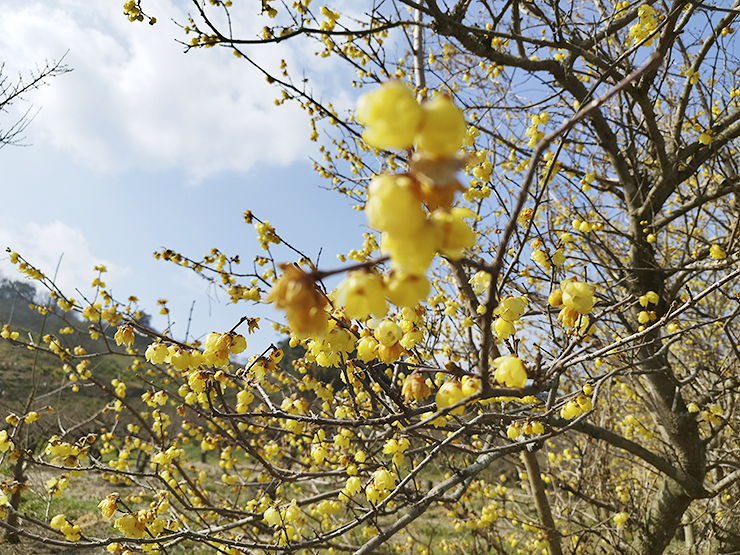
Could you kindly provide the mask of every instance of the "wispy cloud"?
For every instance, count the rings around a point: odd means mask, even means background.
[[[102,264],[107,266],[109,277],[122,282],[130,273],[130,269],[115,264],[92,253],[88,243],[81,230],[67,225],[58,220],[44,224],[30,223],[20,229],[7,229],[0,227],[0,244],[3,249],[0,259],[0,273],[11,279],[22,279],[10,262],[4,250],[7,246],[18,253],[52,279],[58,268],[58,272],[55,282],[68,296],[79,298],[75,290],[79,288],[84,295],[91,295],[92,289],[88,287],[93,278],[97,276],[93,269],[97,265]]]
[[[69,50],[66,61],[74,71],[35,94],[34,103],[43,108],[33,124],[33,142],[50,144],[87,166],[101,172],[135,169],[150,171],[177,168],[196,181],[223,171],[247,171],[257,162],[285,165],[309,152],[308,129],[300,125],[305,119],[296,105],[275,106],[273,102],[279,92],[247,68],[244,62],[223,51],[193,51],[186,55],[174,39],[185,36],[171,21],[160,21],[157,25],[133,24],[107,2],[34,0],[6,6],[0,18],[0,47],[9,63],[7,71],[22,71],[48,59],[56,59]],[[254,54],[263,62],[275,68],[281,58],[292,59],[290,46],[277,45]],[[178,21],[187,21],[187,14],[173,2],[161,1],[150,4]]]

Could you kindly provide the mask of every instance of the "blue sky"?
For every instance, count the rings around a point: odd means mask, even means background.
[[[320,188],[328,184],[312,171],[309,157],[318,155],[315,143],[310,142],[307,116],[295,105],[274,106],[279,91],[226,49],[197,50],[186,55],[175,39],[184,35],[170,20],[187,21],[188,1],[149,0],[143,7],[160,21],[154,26],[128,23],[117,3],[82,0],[30,0],[6,5],[0,15],[0,48],[10,77],[68,53],[64,61],[74,71],[53,80],[0,121],[3,128],[30,105],[37,114],[25,133],[28,146],[0,148],[0,248],[0,273],[11,278],[16,276],[3,251],[9,245],[50,275],[63,252],[58,283],[77,299],[75,288],[88,295],[95,264],[108,264],[107,285],[117,299],[137,294],[146,310],[156,313],[156,299],[169,298],[175,335],[184,334],[190,305],[195,300],[193,335],[228,329],[243,315],[262,316],[265,331],[249,345],[251,353],[275,339],[265,319],[281,317],[272,308],[227,304],[224,295],[215,296],[195,274],[152,258],[152,251],[167,247],[197,259],[214,247],[247,262],[261,253],[251,226],[244,225],[241,214],[247,209],[270,221],[285,238],[312,256],[323,248],[322,259],[328,267],[337,267],[335,255],[361,246],[364,219],[345,198]],[[252,52],[260,62],[275,68],[282,57],[293,67],[315,67],[323,77],[313,85],[318,96],[330,90],[335,107],[351,108],[357,93],[336,89],[339,75],[329,59],[318,64],[310,51],[296,42]],[[257,30],[265,23],[252,16],[242,28]],[[277,249],[277,258],[290,261],[290,254]],[[163,328],[165,320],[155,317],[155,324]]]

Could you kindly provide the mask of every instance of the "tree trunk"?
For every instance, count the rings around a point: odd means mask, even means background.
[[[705,449],[700,437],[696,420],[688,411],[681,395],[680,388],[665,354],[659,352],[662,346],[659,330],[645,337],[643,347],[638,350],[640,365],[652,403],[657,423],[662,427],[663,435],[669,447],[665,455],[674,464],[696,480],[696,491],[688,492],[671,478],[664,476],[658,491],[648,507],[642,532],[637,535],[634,545],[638,553],[646,555],[657,555],[663,552],[681,524],[683,514],[700,490],[705,473]],[[631,234],[635,242],[630,251],[630,269],[626,272],[631,292],[638,296],[654,290],[661,297],[656,312],[659,318],[669,309],[665,295],[665,277],[654,257],[651,246],[646,242],[639,222],[644,217],[633,215]]]
[[[525,449],[521,454],[528,476],[530,485],[535,502],[540,523],[544,531],[549,544],[548,549],[550,555],[562,555],[561,541],[561,537],[555,525],[546,495],[544,484],[541,477],[540,468],[535,453]]]

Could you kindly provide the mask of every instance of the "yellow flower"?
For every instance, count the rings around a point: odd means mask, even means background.
[[[506,433],[508,438],[512,440],[516,440],[520,436],[521,428],[519,422],[514,422],[507,427],[507,431]]]
[[[551,292],[548,297],[548,304],[553,307],[557,307],[562,305],[562,290],[558,289]]]
[[[629,517],[628,513],[624,512],[619,512],[612,517],[612,519],[618,527],[619,527],[623,526],[625,522],[629,519]]]
[[[392,271],[386,282],[387,288],[387,295],[390,302],[399,307],[413,307],[426,298],[428,294],[430,286],[428,281],[424,275],[416,275],[401,271]]]
[[[420,198],[414,190],[415,184],[409,177],[400,175],[381,175],[372,180],[368,189],[368,200],[365,206],[365,212],[368,223],[373,228],[384,231],[396,236],[408,238],[417,234],[426,221],[426,215],[422,207]]]
[[[424,115],[421,128],[414,138],[417,148],[421,151],[425,151],[437,157],[452,157],[461,146],[467,131],[467,126],[461,111],[453,104],[450,98],[444,95],[440,95],[429,101],[420,105]]]
[[[385,468],[379,468],[373,475],[373,481],[376,488],[381,491],[385,491],[389,490],[393,488],[395,484],[395,479],[391,473]]]
[[[578,416],[583,412],[579,404],[575,401],[569,401],[566,405],[561,408],[560,415],[562,418],[570,420]]]
[[[0,430],[0,452],[7,452],[13,445],[12,441],[9,438],[8,434],[6,430]]]
[[[120,326],[119,326],[114,336],[115,341],[117,345],[123,344],[129,346],[133,344],[135,340],[135,338],[132,326],[125,324]]]
[[[464,398],[464,396],[460,382],[456,379],[446,382],[441,386],[435,396],[435,401],[439,410],[452,405]],[[451,414],[462,414],[464,410],[463,405],[451,411]]]
[[[726,257],[726,253],[725,252],[719,245],[713,244],[710,248],[709,254],[711,258],[716,259],[722,259]]]
[[[379,343],[371,333],[370,330],[363,330],[360,338],[357,344],[357,356],[360,361],[364,362],[368,362],[377,358],[377,350]]]
[[[111,518],[118,508],[117,501],[118,503],[119,493],[112,493],[99,503],[98,507],[99,507],[104,518]]]
[[[25,416],[24,421],[26,424],[30,424],[34,422],[40,418],[39,412],[33,411],[31,412],[30,412]]]
[[[377,149],[403,149],[410,148],[422,120],[422,109],[416,101],[413,93],[402,83],[398,81],[390,81],[374,91],[362,95],[358,100],[356,110],[356,118],[358,122],[366,126],[362,139],[370,146]]]
[[[497,338],[502,340],[507,338],[511,335],[515,333],[516,329],[513,323],[510,322],[499,316],[496,320],[496,322],[494,327]]]
[[[370,271],[360,270],[350,272],[337,288],[336,293],[336,299],[339,304],[344,306],[345,315],[351,319],[363,319],[371,315],[382,317],[387,313],[387,307],[385,299],[385,285],[382,278],[377,274]]]
[[[574,242],[574,240],[573,236],[569,233],[568,232],[564,232],[564,233],[560,235],[559,239],[562,243],[566,244]]]
[[[395,235],[388,233],[382,233],[382,251],[391,257],[391,266],[395,270],[417,275],[423,275],[434,258],[439,242],[437,230],[428,220],[413,237],[407,237]]]
[[[521,388],[525,386],[527,379],[527,373],[522,362],[518,357],[511,355],[507,355],[494,360],[493,365],[495,369],[494,379],[499,383],[508,387]]]
[[[479,271],[471,277],[468,282],[473,288],[474,292],[479,295],[485,292],[488,288],[490,286],[491,276],[488,272]]]
[[[419,401],[423,401],[431,394],[431,390],[427,384],[425,379],[418,371],[414,371],[405,378],[401,392],[404,397],[406,402],[408,403],[412,400]]]
[[[480,389],[480,385],[481,383],[480,378],[473,376],[464,376],[461,383],[462,391],[464,397],[468,397],[472,395],[477,393]]]
[[[313,277],[293,264],[285,264],[280,266],[282,273],[268,294],[266,299],[268,303],[275,302],[277,308],[285,309],[289,326],[297,337],[323,337],[326,331],[328,322],[328,316],[325,310],[327,300],[323,293],[318,290]]]
[[[578,322],[581,316],[581,314],[576,310],[567,307],[563,307],[558,315],[558,319],[562,324],[566,328],[571,328],[575,326]]]
[[[566,259],[563,253],[562,249],[556,249],[552,256],[552,261],[555,265],[556,266],[561,266],[566,260]]]
[[[441,210],[436,210],[432,215],[432,221],[439,232],[441,238],[441,242],[438,247],[439,252],[448,257],[455,260],[461,258],[464,249],[472,247],[475,243],[475,235],[463,218],[475,217],[473,213],[466,209],[456,208],[449,212]]]
[[[168,356],[168,350],[167,346],[163,343],[159,342],[154,343],[150,344],[145,353],[145,358],[153,364],[159,364],[165,361]]]
[[[527,297],[519,297],[507,296],[501,301],[496,310],[496,313],[503,319],[509,322],[513,322],[519,319],[522,315],[528,303]]]
[[[521,227],[525,227],[532,218],[534,214],[533,209],[529,208],[523,208],[520,212],[517,217],[517,222]]]
[[[561,282],[560,287],[562,291],[562,302],[565,307],[576,311],[581,314],[586,314],[590,312],[593,306],[594,300],[593,294],[594,292],[594,286],[577,280],[574,277]]]
[[[402,337],[402,329],[394,322],[392,320],[384,319],[380,323],[375,329],[374,336],[381,345],[388,347],[394,346]]]
[[[536,264],[542,268],[547,271],[551,268],[551,263],[549,258],[547,254],[544,250],[537,249],[532,252],[530,257]]]

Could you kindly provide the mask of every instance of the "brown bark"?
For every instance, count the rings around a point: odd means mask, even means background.
[[[540,524],[544,530],[549,544],[548,549],[550,555],[562,555],[561,540],[561,536],[555,525],[550,508],[550,505],[546,495],[544,484],[541,477],[540,468],[535,453],[525,450],[520,454],[527,472],[532,494],[534,498]]]

